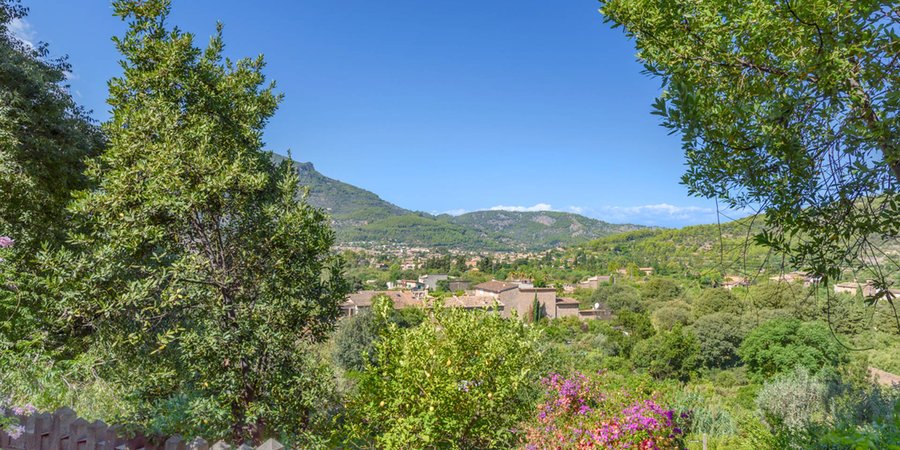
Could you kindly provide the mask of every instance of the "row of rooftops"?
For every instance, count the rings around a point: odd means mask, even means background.
[[[353,306],[366,308],[371,307],[373,298],[379,295],[385,295],[390,298],[396,308],[418,307],[425,306],[434,299],[421,291],[386,291],[364,290],[350,294],[342,304],[342,308],[353,307]],[[455,295],[444,298],[444,305],[451,307],[478,308],[488,308],[496,306],[504,307],[503,303],[492,296],[486,295],[477,295],[473,293],[460,296]],[[556,297],[556,304],[565,306],[580,305],[577,299],[563,297]],[[553,291],[553,288],[523,288],[521,292],[546,292]]]

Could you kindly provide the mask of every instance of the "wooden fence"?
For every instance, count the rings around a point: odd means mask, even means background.
[[[179,436],[163,437],[130,436],[125,434],[118,426],[109,426],[99,420],[92,423],[77,417],[72,409],[62,408],[53,413],[34,414],[27,416],[15,416],[9,409],[4,413],[9,417],[18,417],[20,425],[24,426],[24,432],[15,440],[4,430],[0,428],[0,449],[7,450],[194,450],[283,450],[284,446],[272,438],[256,448],[245,444],[234,447],[222,441],[211,444],[199,437],[187,442]]]

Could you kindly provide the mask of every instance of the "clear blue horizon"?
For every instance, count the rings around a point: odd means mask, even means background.
[[[685,167],[679,137],[668,135],[649,110],[660,89],[660,82],[641,74],[642,66],[635,60],[633,43],[603,21],[596,0],[560,2],[510,0],[437,2],[398,0],[387,2],[306,0],[255,7],[240,1],[174,0],[170,24],[195,34],[197,45],[204,46],[219,20],[223,22],[227,56],[234,58],[264,54],[268,65],[265,72],[286,98],[264,134],[268,150],[313,163],[322,174],[366,189],[404,208],[435,213],[453,213],[489,209],[572,211],[610,222],[676,227],[717,221],[714,201],[690,197],[679,181]],[[108,118],[107,81],[121,72],[111,38],[126,29],[106,0],[66,1],[24,0],[31,12],[25,21],[14,24],[14,31],[25,40],[48,42],[52,56],[68,55],[73,68],[69,83],[74,96],[99,122]]]

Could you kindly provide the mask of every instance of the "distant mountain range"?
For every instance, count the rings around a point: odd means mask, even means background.
[[[374,193],[323,175],[314,168],[313,164],[293,161],[293,165],[298,171],[301,184],[309,189],[308,200],[312,205],[326,210],[331,217],[339,243],[380,244],[401,244],[416,246],[473,249],[532,251],[583,243],[605,236],[645,228],[637,225],[608,223],[576,214],[563,212],[538,212],[478,211],[455,216],[445,214],[435,215],[405,209],[384,200]],[[274,155],[276,162],[283,162],[286,158]]]

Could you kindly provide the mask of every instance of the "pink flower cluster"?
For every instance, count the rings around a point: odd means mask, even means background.
[[[538,406],[536,418],[525,432],[527,450],[550,449],[627,448],[632,449],[659,449],[682,448],[683,431],[676,422],[688,418],[684,414],[676,418],[674,412],[659,405],[652,399],[641,399],[623,389],[611,390],[603,385],[602,374],[596,378],[589,378],[582,374],[577,374],[570,378],[564,378],[557,374],[552,374],[543,380],[546,391],[546,400]]]
[[[15,243],[15,241],[11,238],[7,236],[0,236],[0,248],[8,248],[12,247]]]
[[[23,406],[14,406],[10,408],[13,414],[22,416],[23,415],[30,415],[36,412],[36,408],[30,403]]]

